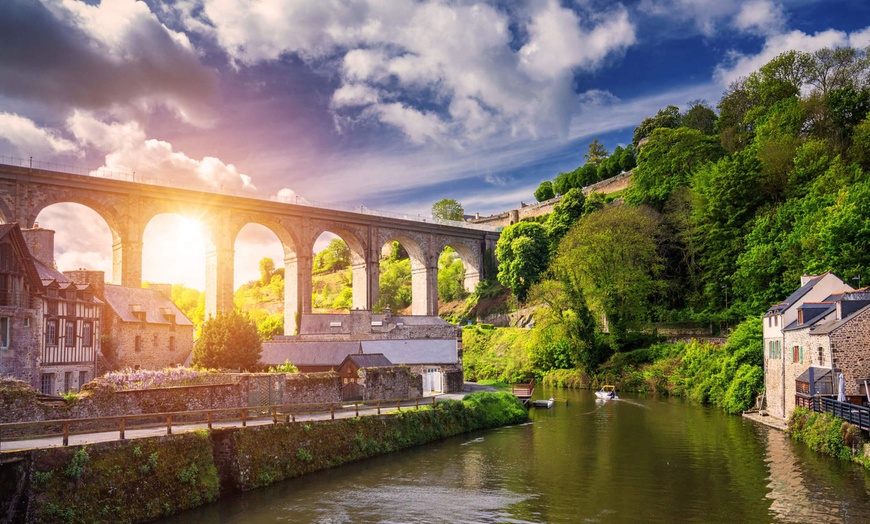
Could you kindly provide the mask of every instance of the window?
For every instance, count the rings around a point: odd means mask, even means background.
[[[40,390],[42,394],[49,395],[54,395],[54,373],[45,373],[41,375],[40,384]]]
[[[779,315],[774,315],[774,326],[778,326],[778,321]]]
[[[823,347],[819,346],[817,352],[818,350],[818,361],[820,366],[824,366],[824,352]]]
[[[794,346],[793,349],[793,363],[803,363],[803,348],[800,346]]]
[[[82,327],[82,343],[83,347],[88,347],[92,346],[92,323],[88,322],[83,322]]]
[[[88,371],[80,371],[79,374],[79,378],[78,387],[80,391],[82,387],[82,386],[87,383],[88,379],[87,374],[88,376]]]
[[[11,333],[11,317],[0,317],[0,349],[9,349],[10,345]]]
[[[153,335],[153,347],[156,349],[158,346],[158,337],[155,333],[155,335]]]
[[[170,336],[169,339],[169,349],[170,351],[174,351],[176,349],[175,338],[174,336]]]
[[[76,344],[76,324],[75,320],[66,320],[65,325],[65,331],[64,335],[66,347],[74,347]]]
[[[49,320],[46,322],[45,341],[47,346],[57,346],[57,320]]]
[[[799,310],[798,313],[798,324],[804,324],[804,319],[803,321],[804,316],[803,314],[803,310]]]
[[[69,371],[64,373],[64,387],[63,391],[66,392],[70,391],[72,388],[72,380],[73,372]]]
[[[136,334],[134,344],[134,349],[137,353],[141,351],[141,336]]]
[[[781,359],[782,359],[781,341],[777,340],[776,343],[776,358]]]
[[[769,346],[768,356],[769,360],[775,358],[775,345],[774,341],[770,341],[768,345]]]

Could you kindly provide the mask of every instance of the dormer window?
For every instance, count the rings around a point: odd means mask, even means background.
[[[146,321],[146,312],[141,304],[131,304],[130,307],[134,317],[139,321],[144,322]]]
[[[798,324],[802,325],[804,322],[803,318],[804,320],[803,310],[798,310]]]

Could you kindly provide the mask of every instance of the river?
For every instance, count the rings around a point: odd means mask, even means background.
[[[167,523],[239,523],[254,524],[278,522],[355,523],[457,522],[480,523],[748,523],[785,522],[804,523],[870,523],[870,474],[858,465],[813,453],[775,429],[678,399],[620,394],[618,401],[597,401],[590,391],[553,390],[537,392],[536,396],[566,398],[551,409],[532,409],[531,423],[463,436],[279,483],[261,490],[236,495],[163,521]]]

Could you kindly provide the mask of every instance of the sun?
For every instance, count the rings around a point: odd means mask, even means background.
[[[188,287],[203,290],[205,286],[205,254],[206,248],[205,229],[199,219],[175,214],[162,214],[154,217],[149,223],[143,235],[143,280],[156,283],[183,284]]]

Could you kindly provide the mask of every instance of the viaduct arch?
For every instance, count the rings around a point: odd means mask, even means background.
[[[0,218],[5,222],[17,222],[24,228],[32,228],[41,210],[56,203],[69,202],[82,204],[92,209],[106,221],[112,234],[113,264],[113,283],[140,288],[142,281],[142,242],[145,228],[153,217],[165,213],[196,217],[206,228],[206,312],[213,313],[233,309],[235,239],[247,223],[260,224],[274,233],[283,246],[285,277],[285,332],[292,335],[301,314],[311,313],[313,248],[315,241],[325,230],[337,234],[347,243],[352,253],[353,309],[371,309],[378,299],[380,250],[385,243],[398,240],[410,254],[412,263],[412,315],[436,315],[438,308],[437,282],[438,258],[444,247],[449,246],[456,250],[466,268],[465,287],[471,291],[483,276],[483,258],[487,249],[494,249],[499,234],[495,228],[472,224],[434,222],[428,218],[331,208],[268,200],[244,193],[216,193],[204,190],[175,187],[146,181],[122,180],[0,164]]]

